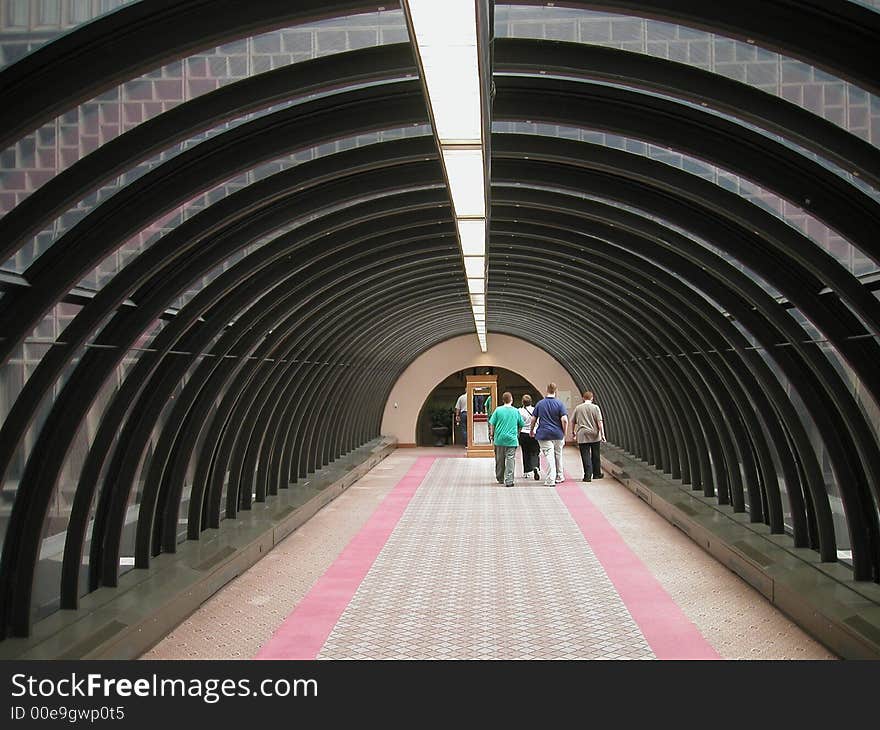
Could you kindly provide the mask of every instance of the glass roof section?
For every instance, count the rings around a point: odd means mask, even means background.
[[[0,153],[0,215],[7,213],[34,191],[86,155],[130,129],[178,105],[229,84],[275,68],[345,51],[404,41],[408,38],[402,10],[392,10],[326,20],[241,39],[164,66],[123,84],[65,113]],[[284,106],[280,104],[230,122],[169,150],[163,159],[167,159],[203,139]],[[149,169],[153,161],[139,166],[83,204],[86,211],[102,200],[114,189],[131,182]],[[71,225],[71,220],[63,220],[44,233],[38,248],[45,248],[47,236],[53,239]],[[83,213],[73,212],[73,220]],[[8,42],[0,37],[0,46]]]
[[[134,4],[138,0],[3,0],[0,4],[0,70],[18,61],[47,43],[83,25],[128,5]]]
[[[542,6],[538,7],[498,4],[495,10],[495,37],[537,38],[576,42],[615,48],[662,58],[701,68],[751,85],[802,107],[845,129],[876,146],[880,146],[880,100],[862,89],[805,63],[756,46],[711,33],[665,22],[629,16],[567,8]]]
[[[875,11],[880,12],[880,0],[847,0],[849,1]]]
[[[839,235],[801,208],[750,181],[703,161],[676,151],[631,138],[580,128],[522,121],[524,122],[493,122],[493,131],[543,135],[594,143],[647,157],[696,175],[739,195],[788,224],[809,238],[839,261],[844,268],[856,275],[863,274],[878,270],[878,264],[857,249]]]

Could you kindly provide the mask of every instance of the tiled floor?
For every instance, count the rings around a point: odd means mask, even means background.
[[[318,653],[320,658],[652,658],[653,652],[555,489],[520,480],[513,490],[494,483],[491,459],[454,459],[437,459]],[[216,595],[143,658],[253,657],[297,606],[367,521],[421,455],[451,456],[453,449],[400,450],[285,540],[263,560]],[[739,578],[711,558],[619,484],[606,478],[580,488],[711,646],[724,658],[833,658]],[[569,473],[577,473],[578,455],[573,451],[566,456]]]
[[[602,568],[552,488],[530,485],[512,489],[486,483],[488,461],[480,459],[437,460],[406,512],[324,646],[318,658],[500,659],[521,658],[652,658],[652,652]]]

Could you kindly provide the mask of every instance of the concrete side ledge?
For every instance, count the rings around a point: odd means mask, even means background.
[[[846,566],[836,563],[820,563],[816,551],[795,548],[789,535],[771,535],[767,526],[762,523],[750,523],[747,515],[735,513],[730,505],[719,505],[715,498],[707,498],[611,444],[603,446],[603,468],[607,474],[614,477],[686,535],[752,586],[811,635],[841,657],[853,659],[880,659],[880,584],[853,581],[851,572]]]
[[[374,467],[396,448],[396,439],[383,437],[372,441],[342,457],[263,503],[255,503],[251,510],[240,512],[236,519],[224,521],[222,529],[205,531],[200,541],[188,541],[178,545],[177,553],[156,556],[149,569],[133,569],[121,576],[118,587],[99,589],[83,598],[78,610],[60,610],[34,625],[31,637],[6,639],[0,643],[0,659],[135,659],[164,637],[221,588],[255,563],[277,544]]]

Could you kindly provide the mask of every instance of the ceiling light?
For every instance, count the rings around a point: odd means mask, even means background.
[[[480,143],[482,138],[482,126],[477,48],[477,24],[474,0],[408,0],[408,6],[438,138],[441,143],[469,141]]]
[[[481,148],[469,149],[460,149],[443,149],[442,152],[453,201],[456,216],[485,218],[485,197],[484,172],[482,152]]]
[[[483,278],[485,274],[485,258],[481,256],[466,256],[464,258],[465,270],[467,278]]]
[[[486,226],[484,218],[476,220],[458,220],[457,222],[463,255],[468,256],[475,255],[484,256],[486,252],[486,247],[485,243],[486,235]]]
[[[487,49],[478,45],[479,26],[486,18],[478,14],[476,0],[403,0],[403,8],[406,13],[433,125],[433,131],[438,145],[453,208],[475,324],[482,351],[486,352],[487,227],[487,179],[485,163],[490,157],[483,134],[486,121],[483,114],[485,85],[490,83]]]

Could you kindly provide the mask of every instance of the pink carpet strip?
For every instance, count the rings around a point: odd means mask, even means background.
[[[288,616],[268,642],[262,647],[255,659],[315,659],[363,580],[369,571],[434,462],[435,457],[420,457],[376,509],[364,526],[350,542],[336,560]]]
[[[557,492],[608,575],[618,593],[658,659],[674,660],[691,659],[719,659],[720,657],[642,562],[626,544],[620,535],[586,495],[578,483],[567,482],[557,486]]]

